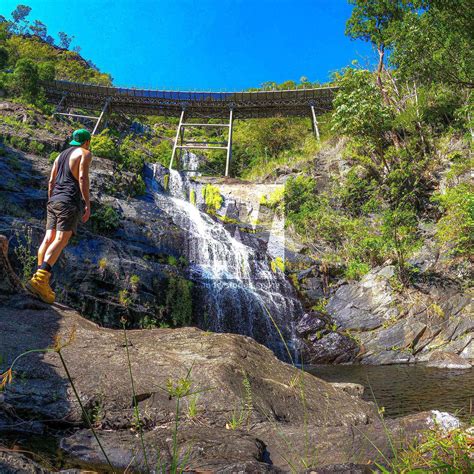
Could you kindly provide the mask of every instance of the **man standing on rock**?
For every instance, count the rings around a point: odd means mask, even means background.
[[[90,218],[89,169],[92,158],[90,147],[91,134],[85,128],[74,131],[70,146],[56,158],[52,169],[48,187],[46,234],[38,251],[38,269],[31,279],[27,284],[27,288],[45,302],[51,304],[55,301],[55,294],[49,284],[52,268],[67,245],[71,236],[76,233],[78,224],[81,219],[84,224]]]

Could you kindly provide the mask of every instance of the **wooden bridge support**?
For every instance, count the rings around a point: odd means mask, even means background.
[[[96,121],[95,125],[91,134],[91,135],[95,135],[97,132],[100,124],[104,117],[106,113],[110,103],[110,98],[106,99],[105,103],[103,107],[99,116],[91,116],[80,114],[76,114],[68,112],[59,112],[62,106],[66,103],[67,99],[67,94],[64,94],[56,108],[56,112],[54,112],[54,115],[66,116],[67,117],[81,118]]]
[[[221,149],[226,150],[226,156],[225,177],[229,176],[230,168],[230,163],[232,155],[232,140],[233,118],[233,109],[231,106],[229,114],[229,123],[194,123],[190,122],[186,123],[184,120],[186,111],[183,107],[173,144],[173,148],[169,168],[173,169],[174,161],[182,157],[181,151],[188,149]],[[228,137],[227,142],[202,142],[185,140],[185,127],[209,127],[228,128]]]
[[[320,141],[320,135],[318,125],[317,117],[314,105],[311,105],[312,119],[313,123],[313,127],[315,135],[318,141]]]

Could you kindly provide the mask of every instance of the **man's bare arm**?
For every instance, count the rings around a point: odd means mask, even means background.
[[[82,157],[80,162],[79,171],[79,183],[82,196],[85,202],[85,210],[83,218],[83,222],[87,222],[90,216],[90,190],[89,171],[90,165],[92,158],[92,154],[87,150]]]
[[[54,162],[50,177],[48,184],[48,199],[51,198],[51,195],[54,188],[58,169],[57,158]]]

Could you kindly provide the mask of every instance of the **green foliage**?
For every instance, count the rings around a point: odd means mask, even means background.
[[[448,433],[442,432],[444,431],[437,427],[421,434],[420,438],[407,448],[399,450],[395,455],[391,461],[387,462],[385,466],[377,465],[384,474],[388,474],[394,472],[405,474],[423,472],[450,473],[473,472],[474,468],[474,463],[472,457],[472,437],[465,431],[461,429],[457,429],[453,430]]]
[[[174,326],[189,326],[192,321],[192,311],[193,307],[192,302],[192,296],[191,292],[193,283],[180,276],[170,276],[167,289],[165,302],[168,314]]]
[[[8,64],[9,54],[8,56],[8,51],[5,47],[1,46],[0,47],[0,70],[4,69]]]
[[[373,75],[370,71],[352,68],[345,68],[342,73],[335,74],[335,78],[340,89],[337,93],[334,101],[333,130],[342,134],[353,137],[355,141],[369,141],[368,145],[377,150],[385,145],[385,134],[391,125],[390,120],[391,116],[389,108],[383,104],[381,94],[375,83]]]
[[[231,417],[226,424],[226,428],[233,430],[242,428],[244,424],[249,424],[252,415],[253,409],[253,396],[251,384],[245,371],[242,371],[243,379],[242,378],[243,394],[243,400],[238,406],[233,409]]]
[[[191,189],[190,192],[189,196],[189,200],[192,205],[196,205],[196,193],[194,189]]]
[[[159,162],[164,166],[168,167],[170,162],[173,147],[171,142],[168,140],[163,140],[152,149],[152,154],[155,162]]]
[[[285,264],[284,260],[280,257],[276,257],[276,258],[272,260],[270,264],[272,272],[276,274],[277,270],[282,271],[280,272],[285,272]]]
[[[18,60],[16,64],[10,84],[13,91],[30,103],[35,103],[40,92],[39,77],[38,67],[32,60],[25,58]]]
[[[118,297],[119,303],[125,306],[129,306],[130,305],[132,301],[130,297],[129,291],[127,289],[123,289],[119,291]]]
[[[344,275],[347,279],[352,280],[359,280],[363,276],[370,271],[370,267],[367,263],[363,263],[356,260],[351,260],[353,261],[349,261],[345,270]]]
[[[125,169],[132,172],[141,173],[145,161],[144,152],[138,149],[134,146],[133,136],[127,135],[123,140],[119,148],[120,161]],[[115,155],[117,155],[117,151],[115,151]]]
[[[403,283],[407,283],[409,276],[409,268],[407,268],[406,263],[408,256],[420,246],[420,241],[417,230],[417,217],[415,213],[412,209],[404,208],[398,208],[395,210],[390,210],[385,212],[383,216],[382,229],[382,233],[388,253],[397,263],[400,277]]]
[[[215,214],[222,206],[223,202],[223,198],[220,193],[219,188],[211,184],[206,184],[206,186],[202,188],[202,195],[204,198],[208,213]]]
[[[473,85],[473,69],[474,57],[472,35],[474,24],[472,18],[472,2],[468,0],[459,0],[455,2],[439,0],[423,0],[424,9],[408,12],[400,23],[393,28],[394,46],[390,59],[402,79],[431,84],[433,81],[461,86]]]
[[[119,154],[116,143],[110,134],[108,129],[104,129],[100,134],[92,136],[91,143],[91,152],[95,155],[106,158],[116,158]]]
[[[233,174],[242,174],[247,176],[272,163],[280,156],[286,153],[291,153],[302,147],[311,131],[309,127],[309,121],[301,118],[280,118],[256,119],[243,121],[236,123],[233,135],[233,159],[231,165]],[[290,156],[286,156],[284,161],[288,162]]]
[[[59,152],[55,151],[54,151],[49,154],[48,160],[50,164],[54,163],[54,162],[59,155]]]
[[[260,204],[270,208],[279,212],[284,212],[284,203],[285,189],[283,186],[277,188],[267,197],[263,194],[260,200]]]
[[[38,142],[34,140],[31,140],[28,145],[28,151],[34,154],[39,155],[44,155],[45,150],[45,146],[44,143]]]
[[[106,205],[101,205],[95,209],[92,210],[90,220],[91,226],[93,231],[100,234],[108,235],[116,231],[120,226],[120,215],[112,206],[105,204]]]
[[[21,231],[16,231],[15,234],[18,244],[15,248],[14,252],[21,266],[21,279],[23,283],[26,283],[32,276],[34,272],[36,263],[36,255],[32,251],[33,246],[32,237],[32,228],[24,226]]]
[[[38,75],[40,80],[43,81],[50,81],[54,80],[55,76],[55,66],[53,62],[45,62],[43,63],[39,63],[38,66]]]
[[[130,278],[130,284],[134,286],[138,285],[140,282],[140,277],[137,275],[133,274]]]
[[[437,223],[437,238],[441,245],[448,248],[449,252],[455,255],[472,255],[474,248],[474,194],[472,185],[468,183],[463,183],[447,189],[445,193],[434,196],[433,200],[439,204],[443,212],[442,216]]]

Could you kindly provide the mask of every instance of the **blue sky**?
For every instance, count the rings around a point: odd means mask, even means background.
[[[8,17],[19,2],[33,7],[29,20],[39,19],[44,22],[54,37],[60,30],[75,36],[74,45],[80,45],[84,58],[91,59],[102,71],[112,73],[115,85],[155,88],[199,90],[238,90],[258,86],[266,81],[282,82],[291,79],[298,81],[302,75],[313,81],[326,81],[332,72],[347,65],[355,58],[364,63],[372,54],[368,45],[359,41],[352,41],[344,35],[345,23],[352,9],[346,0],[115,0],[0,0],[0,14]]]

